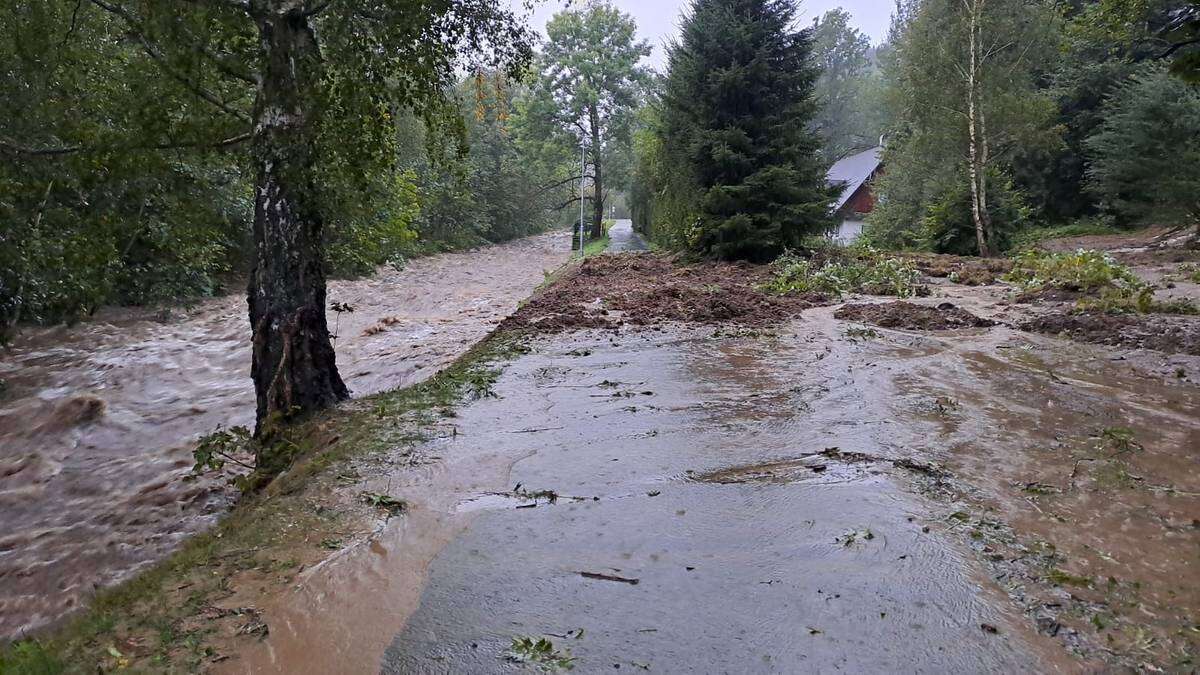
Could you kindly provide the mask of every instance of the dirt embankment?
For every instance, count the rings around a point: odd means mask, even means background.
[[[914,330],[947,330],[969,328],[983,328],[995,325],[994,321],[978,317],[948,302],[935,306],[920,305],[906,302],[892,302],[879,304],[848,304],[837,310],[833,317],[838,319],[867,323],[886,328],[896,328]]]
[[[1075,340],[1112,346],[1151,349],[1173,354],[1200,355],[1200,317],[1153,314],[1141,315],[1114,315],[1097,312],[1077,313],[1062,313],[1050,314],[1020,324],[1022,330],[1066,337]]]
[[[669,322],[694,323],[732,323],[755,326],[777,323],[797,315],[803,310],[827,302],[823,296],[789,297],[770,294],[756,288],[771,275],[768,267],[707,262],[681,265],[669,256],[657,254],[642,254],[634,256],[601,256],[588,259],[535,296],[501,324],[501,330],[532,330],[550,332],[586,328],[615,328],[625,325],[652,325]]]

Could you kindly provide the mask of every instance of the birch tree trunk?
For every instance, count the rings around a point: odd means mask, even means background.
[[[980,22],[984,0],[964,0],[969,16],[969,63],[967,75],[968,133],[969,176],[971,189],[972,213],[980,256],[987,257],[991,254],[988,240],[989,230],[987,222],[986,183],[986,161],[987,145],[983,133],[984,128],[980,92]]]
[[[253,333],[252,375],[257,395],[256,436],[266,436],[277,422],[332,405],[350,395],[337,370],[325,313],[326,291],[323,248],[324,224],[316,199],[316,91],[323,69],[318,43],[308,20],[295,3],[287,0],[255,0],[251,6],[263,52],[263,68],[256,98],[253,155],[256,167],[254,234],[255,262],[248,286],[249,315]],[[271,457],[258,457],[259,469],[269,473],[283,468],[272,465]]]

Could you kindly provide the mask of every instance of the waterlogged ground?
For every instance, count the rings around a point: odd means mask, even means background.
[[[183,538],[207,527],[227,508],[231,495],[220,482],[185,479],[192,464],[189,441],[220,426],[251,424],[254,391],[249,378],[249,334],[243,297],[235,295],[155,318],[146,312],[108,310],[78,326],[27,330],[0,357],[0,375],[8,389],[0,398],[0,640],[54,621],[86,600],[94,588],[118,582],[173,550]],[[329,302],[351,304],[354,313],[330,314],[341,371],[356,396],[406,385],[431,375],[485,335],[569,256],[567,234],[551,234],[475,251],[416,259],[401,271],[388,269],[369,279],[330,283]]]
[[[1195,665],[1200,595],[1200,358],[1084,345],[1018,331],[1005,324],[1013,310],[997,291],[942,285],[918,302],[931,308],[951,299],[1000,325],[935,332],[880,328],[834,317],[837,307],[818,307],[771,329],[671,324],[569,332],[534,339],[531,352],[508,365],[492,397],[469,405],[446,422],[453,430],[415,450],[430,463],[380,474],[365,487],[404,499],[409,507],[366,540],[301,573],[287,589],[259,606],[271,632],[217,668],[227,672],[501,673],[572,664],[577,672],[889,672],[1089,672],[1138,668],[1188,671]]]

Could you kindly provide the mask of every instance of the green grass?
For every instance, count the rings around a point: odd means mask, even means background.
[[[585,242],[584,251],[584,258],[591,257],[602,254],[607,250],[610,243],[610,239],[607,235],[600,238]]]
[[[230,592],[230,580],[249,570],[281,584],[289,582],[299,568],[298,556],[320,556],[359,516],[351,504],[345,512],[315,507],[312,495],[328,493],[348,471],[341,469],[350,460],[364,460],[425,438],[424,430],[466,402],[490,396],[503,362],[527,351],[519,334],[494,334],[429,381],[361,399],[303,422],[285,432],[297,451],[292,466],[258,492],[248,495],[212,529],[188,540],[178,552],[127,582],[96,594],[89,608],[55,632],[0,647],[0,674],[21,674],[106,672],[127,667],[136,672],[195,672],[214,654],[209,643],[215,633],[214,621],[199,619],[202,610]],[[139,644],[136,654],[125,654],[130,640]]]
[[[1101,220],[1089,219],[1082,219],[1071,223],[1057,226],[1030,228],[1017,233],[1013,238],[1010,250],[1019,251],[1032,247],[1043,241],[1061,238],[1099,235],[1122,234],[1122,231]]]

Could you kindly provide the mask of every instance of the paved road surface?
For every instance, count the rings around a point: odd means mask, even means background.
[[[636,251],[647,251],[649,247],[640,234],[634,231],[631,219],[615,220],[615,223],[609,231],[610,243],[608,251],[613,252]]]

